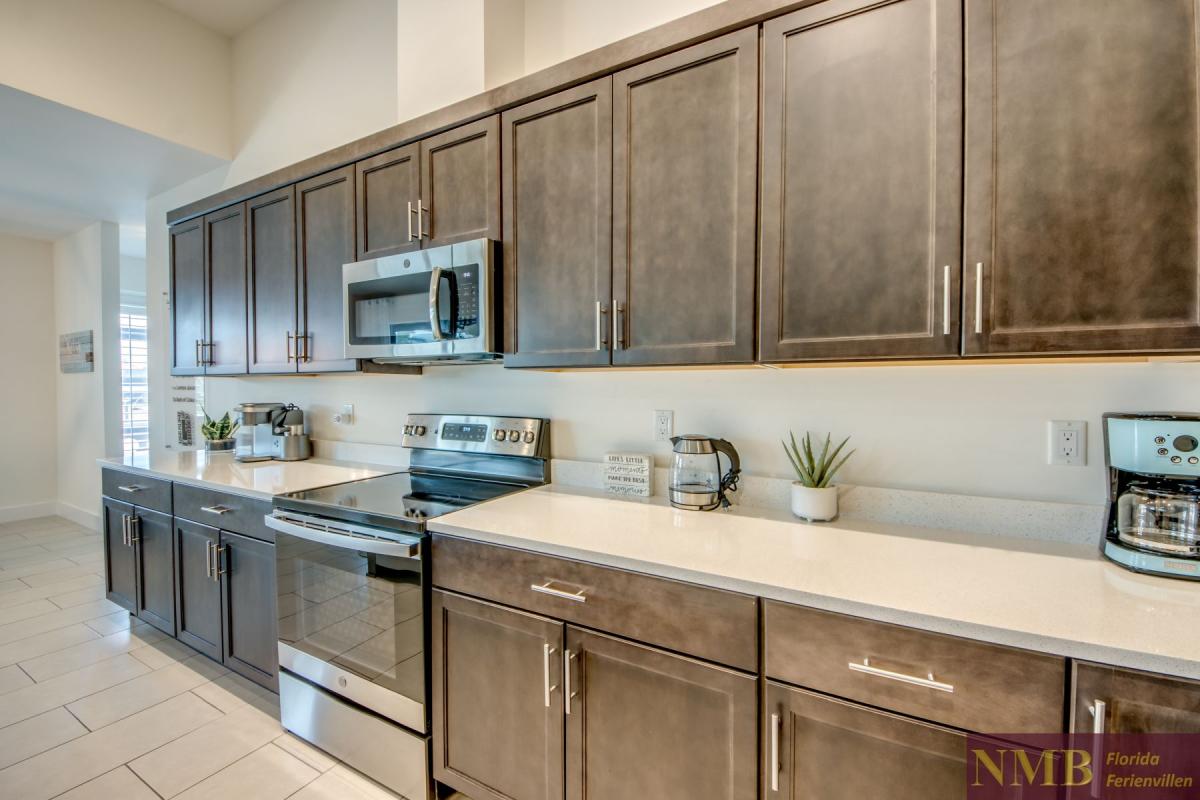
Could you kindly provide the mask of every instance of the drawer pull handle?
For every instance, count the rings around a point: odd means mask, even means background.
[[[233,509],[220,505],[213,506],[202,506],[200,511],[216,515],[222,515],[231,512]]]
[[[553,588],[553,584],[557,581],[550,580],[543,584],[531,584],[530,589],[535,592],[549,595],[555,597],[581,603],[585,603],[587,599],[584,593],[585,589],[579,589],[573,592]]]
[[[543,643],[544,671],[544,704],[547,709],[551,707],[551,693],[558,688],[557,685],[551,685],[550,678],[550,656],[556,652],[556,648],[552,647],[549,643]]]
[[[119,485],[117,488],[121,491],[129,493],[134,493],[142,491],[145,487],[135,484],[130,485]]]
[[[852,671],[931,689],[948,693],[954,693],[954,685],[935,680],[932,671],[924,678],[905,674],[883,669],[871,665],[868,658],[864,658],[861,664],[856,662],[849,662],[848,667]]]

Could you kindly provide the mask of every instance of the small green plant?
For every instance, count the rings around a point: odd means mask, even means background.
[[[851,450],[838,459],[839,455],[849,440],[849,436],[835,447],[832,447],[831,436],[827,435],[819,456],[816,456],[811,434],[806,433],[799,444],[794,434],[789,431],[790,443],[782,442],[783,446],[796,473],[798,481],[804,486],[812,488],[826,488],[834,476],[855,451]]]
[[[211,441],[228,439],[233,437],[240,426],[231,420],[229,412],[225,413],[219,420],[214,420],[202,409],[205,420],[201,428],[202,434],[206,439]]]

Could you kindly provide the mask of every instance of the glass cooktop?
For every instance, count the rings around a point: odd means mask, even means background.
[[[357,481],[282,495],[274,498],[274,507],[348,521],[390,526],[419,531],[424,529],[424,521],[481,502],[526,488],[519,484],[419,473],[401,472]]]

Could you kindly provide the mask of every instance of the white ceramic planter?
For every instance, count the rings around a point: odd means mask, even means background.
[[[838,490],[836,486],[821,488],[814,488],[805,486],[798,482],[793,482],[791,486],[791,509],[794,515],[811,522],[830,521],[836,518],[838,513]]]

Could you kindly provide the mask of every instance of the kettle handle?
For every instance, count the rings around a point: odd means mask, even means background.
[[[712,442],[715,450],[719,453],[723,453],[730,460],[730,466],[729,475],[737,475],[740,471],[740,458],[734,446],[728,441],[724,439],[714,439]]]

